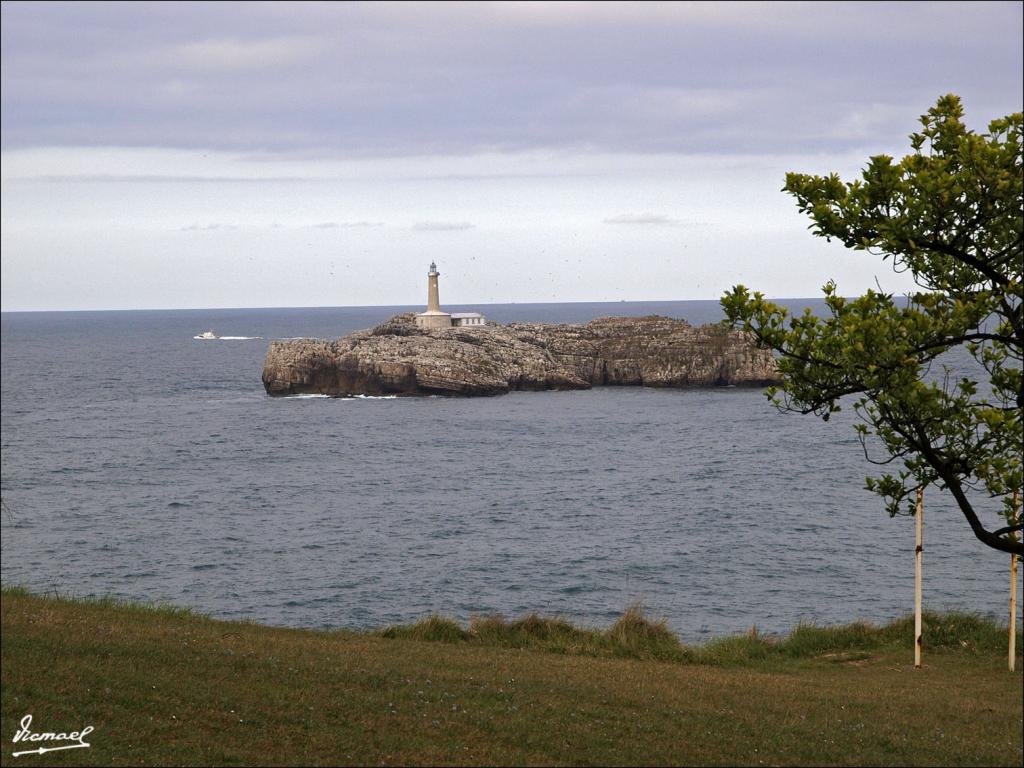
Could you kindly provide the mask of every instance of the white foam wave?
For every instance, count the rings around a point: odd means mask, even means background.
[[[397,395],[383,396],[375,396],[361,394],[357,395],[335,399],[348,400],[388,400],[397,399]],[[282,399],[316,399],[331,398],[331,395],[316,393],[306,393],[304,394],[285,395]]]
[[[221,336],[217,338],[220,340],[259,340],[265,337],[239,336]]]

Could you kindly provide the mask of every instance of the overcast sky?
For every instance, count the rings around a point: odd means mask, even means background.
[[[911,285],[876,258],[813,239],[791,199],[779,191],[787,170],[854,176],[873,153],[905,154],[918,117],[948,91],[961,95],[972,127],[1022,109],[1022,3],[141,3],[7,3],[2,11],[2,271],[2,310],[419,304],[425,302],[425,272],[433,259],[441,270],[441,304],[546,301],[712,299],[739,281],[775,297],[814,296],[829,278],[848,296],[877,285],[900,293]]]

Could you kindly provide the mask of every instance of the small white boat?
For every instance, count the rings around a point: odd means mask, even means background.
[[[216,336],[212,330],[209,330],[193,337],[194,339],[201,340],[215,340],[220,337]]]

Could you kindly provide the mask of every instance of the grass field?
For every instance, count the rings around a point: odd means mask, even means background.
[[[481,619],[466,627],[438,618],[372,633],[305,631],[217,621],[179,609],[37,597],[14,588],[2,592],[2,765],[393,765],[414,764],[1022,765],[1022,673],[1006,671],[1006,629],[968,616],[927,616],[925,668],[913,670],[910,622],[828,629],[800,626],[785,640],[749,634],[690,649],[633,609],[606,631],[578,629],[562,621],[533,617],[512,621]],[[15,757],[12,739],[24,715],[33,714],[33,731],[70,731],[93,725],[88,748]]]

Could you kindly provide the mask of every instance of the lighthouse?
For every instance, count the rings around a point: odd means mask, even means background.
[[[427,310],[414,316],[417,327],[429,329],[456,327],[486,326],[487,322],[484,315],[474,312],[448,313],[441,311],[439,301],[438,279],[439,275],[436,264],[431,262],[428,273],[428,293]]]
[[[452,316],[448,313],[441,311],[439,303],[439,294],[438,283],[439,273],[436,268],[436,264],[431,262],[428,274],[428,298],[426,311],[415,316],[416,325],[423,328],[447,328],[452,326]]]
[[[439,302],[438,280],[439,274],[436,267],[436,263],[432,262],[429,269],[428,276],[428,300],[427,313],[441,313]]]

